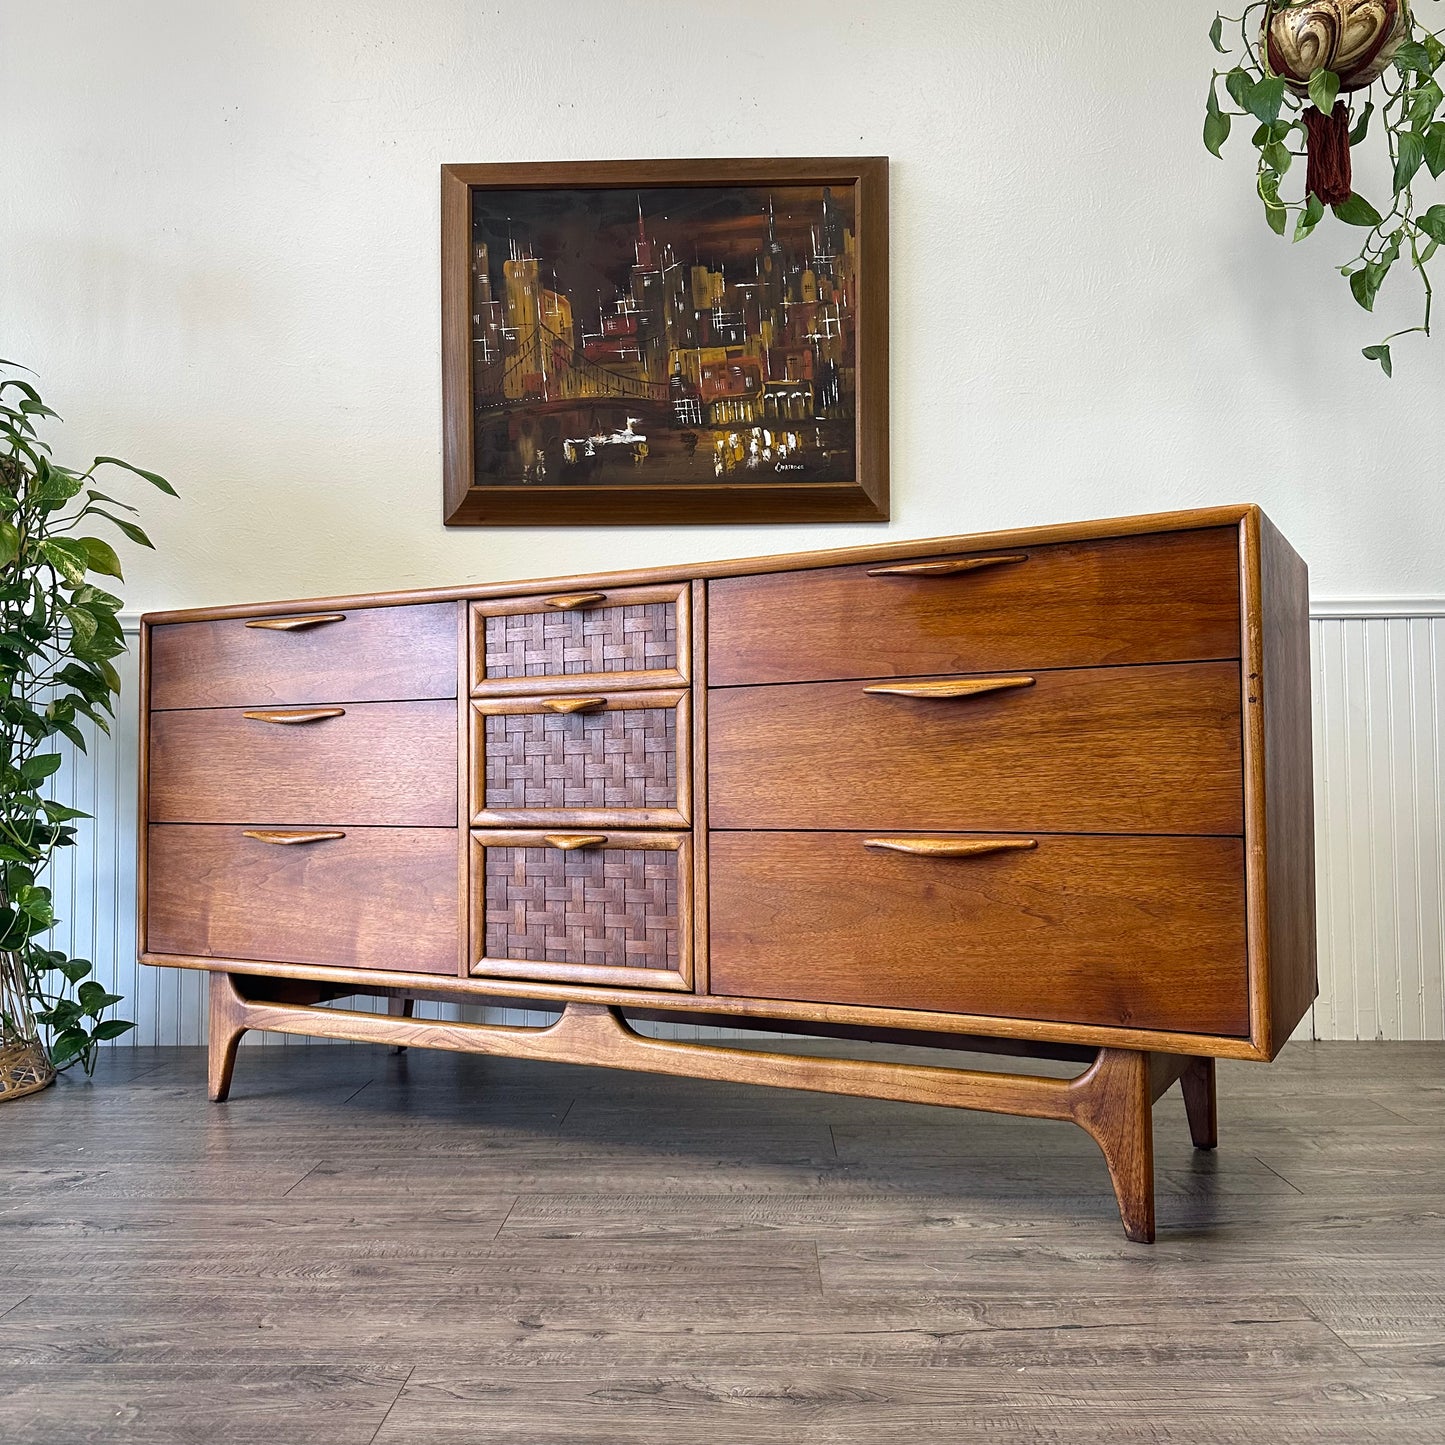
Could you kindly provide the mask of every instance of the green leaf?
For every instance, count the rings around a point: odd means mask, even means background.
[[[95,457],[90,470],[104,464],[117,466],[140,477],[167,494],[173,496],[178,495],[172,485],[163,477],[157,474],[135,466],[121,459],[108,456]]]
[[[1394,58],[1394,63],[1397,69],[1403,76],[1412,71],[1428,73],[1433,69],[1430,54],[1424,45],[1415,41],[1408,41],[1399,47]]]
[[[54,966],[71,984],[80,982],[92,971],[93,965],[87,960],[78,959],[74,960],[65,960]]]
[[[1324,206],[1315,193],[1311,192],[1304,209],[1298,219],[1292,240],[1297,243],[1310,235],[1324,215]]]
[[[0,520],[0,569],[10,566],[17,558],[20,550],[20,535],[18,530],[10,521]]]
[[[1222,158],[1222,147],[1229,137],[1231,126],[1231,118],[1220,110],[1212,83],[1208,95],[1206,113],[1203,130],[1203,140],[1207,150],[1217,158]]]
[[[1226,90],[1233,100],[1243,109],[1249,109],[1248,97],[1254,84],[1252,77],[1241,68],[1237,67],[1227,73],[1225,78]]]
[[[99,1041],[109,1041],[122,1036],[136,1027],[135,1022],[118,1019],[114,1019],[100,1022],[93,1032],[92,1037]]]
[[[89,570],[104,575],[112,576],[124,580],[119,558],[110,544],[98,538],[86,536],[77,539],[88,555]]]
[[[1349,142],[1352,147],[1360,143],[1367,135],[1370,121],[1375,109],[1374,101],[1367,101],[1355,125],[1349,133]]]
[[[1222,36],[1223,18],[1220,14],[1216,16],[1209,33],[1210,41],[1217,52],[1223,54],[1228,53],[1222,43]]]
[[[1379,289],[1389,267],[1370,262],[1352,274],[1349,279],[1351,290],[1358,304],[1364,309],[1372,312]]]
[[[1261,154],[1265,164],[1279,175],[1282,176],[1288,171],[1293,160],[1293,156],[1285,145],[1278,143],[1270,143],[1262,149]]]
[[[1389,344],[1371,345],[1363,349],[1362,354],[1367,359],[1378,361],[1387,378],[1393,376],[1391,352]]]
[[[1243,102],[1246,109],[1262,122],[1272,124],[1278,119],[1286,91],[1285,80],[1279,76],[1271,76],[1253,84]]]
[[[1345,202],[1331,206],[1335,217],[1346,224],[1369,228],[1380,225],[1382,218],[1378,210],[1361,195],[1357,191]]]
[[[21,764],[18,771],[27,782],[39,782],[57,772],[63,764],[59,754],[48,754],[29,758]]]
[[[1426,133],[1424,140],[1424,160],[1432,176],[1437,179],[1445,172],[1445,120],[1432,125]]]
[[[1397,158],[1393,181],[1394,192],[1397,196],[1408,187],[1424,161],[1424,143],[1420,135],[1412,131],[1400,131],[1397,136]]]
[[[88,509],[91,514],[103,517],[114,525],[131,541],[139,545],[153,549],[155,545],[141,527],[127,520],[113,515],[98,507],[93,507]]]
[[[51,1046],[51,1054],[52,1064],[57,1068],[61,1067],[82,1054],[90,1046],[88,1034],[75,1030],[67,1030],[56,1037]]]
[[[1428,81],[1415,92],[1409,113],[1409,120],[1412,127],[1420,132],[1433,117],[1438,106],[1445,95],[1438,83],[1433,79]]]
[[[89,566],[88,552],[78,542],[69,539],[49,537],[42,540],[38,546],[41,554],[71,587],[82,585]]]
[[[1308,85],[1309,96],[1316,109],[1323,115],[1328,116],[1332,114],[1340,88],[1340,78],[1329,69],[1319,68],[1314,71],[1310,78]]]
[[[1265,169],[1260,172],[1257,179],[1257,191],[1264,204],[1267,223],[1276,234],[1284,236],[1287,222],[1287,212],[1278,195],[1279,176],[1271,170]]]
[[[1445,243],[1445,204],[1437,204],[1415,219],[1417,226],[1435,243]]]

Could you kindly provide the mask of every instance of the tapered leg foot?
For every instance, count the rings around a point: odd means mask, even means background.
[[[209,1001],[208,1096],[213,1101],[223,1101],[228,1097],[239,1043],[248,1026],[244,1023],[245,1004],[229,974],[214,972],[210,974]]]
[[[1217,1148],[1218,1132],[1216,1089],[1216,1064],[1213,1058],[1192,1059],[1180,1079],[1193,1145],[1201,1149]]]
[[[1133,1242],[1152,1243],[1155,1238],[1155,1216],[1150,1055],[1144,1053],[1104,1048],[1095,1063],[1076,1083],[1072,1117],[1098,1142],[1108,1167],[1126,1236]]]
[[[413,1017],[415,1005],[415,1000],[410,998],[403,998],[393,997],[388,1000],[388,1012],[390,1017],[407,1018]],[[407,1045],[393,1045],[390,1051],[392,1055],[400,1055],[406,1053]]]

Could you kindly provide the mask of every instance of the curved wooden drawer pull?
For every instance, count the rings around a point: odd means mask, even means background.
[[[262,710],[250,710],[243,712],[243,718],[274,724],[292,725],[305,724],[345,715],[345,709],[341,707],[329,707],[327,708],[293,709],[268,711]]]
[[[551,712],[562,714],[590,713],[607,708],[607,699],[602,697],[581,697],[579,698],[555,698],[545,700],[542,705]]]
[[[601,846],[607,842],[607,835],[563,834],[546,834],[544,840],[549,846],[565,851]]]
[[[1035,682],[1033,676],[1019,676],[973,678],[881,684],[870,685],[864,689],[864,693],[913,698],[943,700],[972,697],[997,691],[1033,686]]]
[[[590,607],[606,600],[607,593],[602,592],[587,592],[561,595],[545,598],[542,604],[547,608],[560,611],[578,610]]]
[[[900,836],[864,839],[865,848],[933,858],[955,858],[981,856],[1004,851],[1024,851],[1037,849],[1037,840],[1024,838],[971,839],[947,837]]]
[[[345,620],[347,614],[337,612],[278,618],[265,618],[248,620],[244,625],[248,628],[282,631],[299,631]]]
[[[345,832],[340,830],[327,830],[303,832],[298,831],[244,830],[243,836],[268,844],[288,846],[307,844],[330,840],[339,840],[346,836]]]
[[[1002,565],[1022,563],[1028,560],[1027,554],[1010,554],[971,558],[896,564],[869,569],[867,575],[873,577],[925,577],[958,575]]]

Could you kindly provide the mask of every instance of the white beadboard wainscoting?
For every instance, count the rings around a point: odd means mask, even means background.
[[[1445,1033],[1445,599],[1316,603],[1312,625],[1319,918],[1319,999],[1296,1036],[1326,1039],[1441,1040]],[[95,815],[81,826],[79,844],[59,857],[52,879],[59,918],[54,944],[95,962],[98,977],[127,1000],[121,1011],[139,1026],[116,1044],[202,1044],[205,1039],[206,975],[193,971],[140,967],[135,958],[136,687],[134,656],[119,661],[126,686],[113,736],[93,735],[87,755],[68,755],[55,787],[58,799]],[[540,1023],[540,1014],[498,1010],[493,1016],[504,1022]],[[737,1030],[667,1029],[669,1036],[732,1036]],[[247,1042],[305,1042],[266,1034]],[[440,1016],[442,1007],[422,1004],[421,1016]]]

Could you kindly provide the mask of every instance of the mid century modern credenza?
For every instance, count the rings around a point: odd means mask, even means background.
[[[1151,1103],[1179,1080],[1195,1145],[1215,1145],[1214,1059],[1271,1060],[1312,1003],[1315,971],[1306,567],[1258,508],[1243,506],[672,569],[148,615],[142,622],[141,951],[144,962],[211,970],[211,1097],[226,1097],[241,1033],[255,1029],[557,1060],[1074,1120],[1100,1143],[1130,1239],[1154,1237]],[[659,1018],[1079,1061],[1075,1078],[743,1049],[647,1037],[633,1025]],[[479,1003],[518,1000],[560,1011],[546,1028],[411,1018],[415,998]],[[387,1015],[329,1006],[349,995],[390,997]]]

